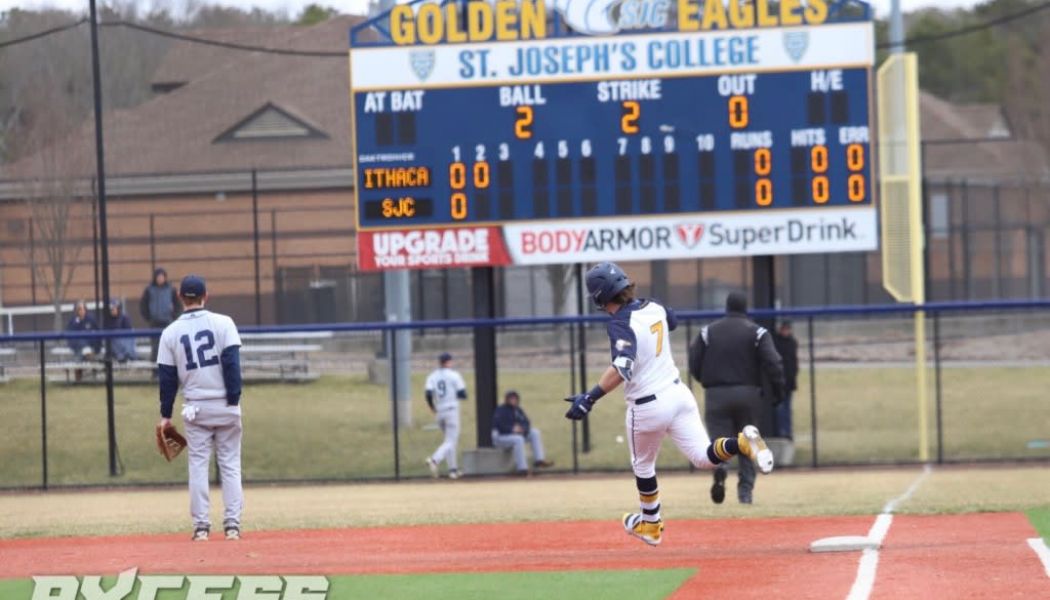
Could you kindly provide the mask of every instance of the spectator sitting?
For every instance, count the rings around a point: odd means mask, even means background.
[[[553,467],[553,462],[546,461],[540,431],[530,425],[530,421],[520,406],[520,396],[516,391],[510,390],[505,395],[505,402],[496,408],[493,415],[493,426],[492,437],[494,446],[501,448],[511,448],[513,452],[516,470],[519,475],[524,475],[529,472],[525,452],[525,443],[527,439],[531,446],[534,460],[533,466],[539,468]]]
[[[66,332],[95,331],[99,329],[97,322],[87,311],[85,303],[81,300],[76,302],[73,316],[67,325]],[[99,353],[101,343],[101,339],[69,338],[68,345],[74,356],[75,360],[80,361]]]
[[[113,358],[119,362],[123,363],[135,359],[135,338],[131,337],[112,337],[110,344]],[[130,318],[125,314],[119,300],[112,300],[110,304],[109,312],[105,321],[107,330],[126,330],[133,329]]]

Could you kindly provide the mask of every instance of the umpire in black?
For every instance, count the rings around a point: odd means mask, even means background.
[[[774,399],[782,399],[785,382],[781,358],[775,349],[771,333],[748,318],[746,297],[739,293],[730,293],[726,301],[726,316],[703,328],[690,349],[689,366],[692,376],[701,383],[705,391],[705,421],[711,438],[732,436],[746,425],[753,424],[760,413],[764,378],[771,389]],[[754,465],[748,460],[739,460],[738,500],[744,504],[751,504],[755,480]],[[711,498],[716,503],[724,502],[726,471],[724,463],[714,471],[714,483],[711,489]]]

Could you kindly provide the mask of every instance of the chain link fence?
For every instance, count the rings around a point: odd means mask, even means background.
[[[410,403],[392,403],[389,361],[407,350],[390,346],[390,325],[244,328],[244,471],[246,480],[258,482],[334,481],[423,477],[429,474],[423,460],[441,443],[441,436],[423,399],[423,382],[442,352],[450,352],[466,380],[471,399],[461,404],[460,458],[477,451],[479,435],[491,425],[477,422],[477,402],[497,404],[502,398],[477,398],[474,384],[473,321],[412,324]],[[115,365],[113,470],[110,474],[106,395],[99,360],[75,355],[101,341],[98,333],[72,338],[28,334],[0,342],[3,381],[0,432],[0,487],[13,488],[176,483],[185,480],[185,466],[163,462],[154,448],[153,426],[158,416],[158,394],[148,357],[148,337],[135,337],[139,358]],[[810,467],[917,462],[919,439],[911,307],[885,307],[759,314],[761,320],[794,320],[800,369],[793,404],[793,466]],[[930,344],[928,360],[930,457],[939,461],[1040,460],[1050,459],[1050,406],[1043,392],[1050,380],[1050,302],[974,305],[930,305],[927,309]],[[498,389],[518,391],[532,424],[542,432],[548,455],[560,472],[624,471],[630,467],[618,392],[600,403],[585,427],[566,420],[563,397],[590,386],[608,362],[608,341],[601,318],[497,320]],[[714,313],[686,313],[673,337],[676,362],[685,364],[688,344]],[[689,469],[687,462],[668,444],[660,458],[661,469]],[[682,372],[703,405],[702,389]]]

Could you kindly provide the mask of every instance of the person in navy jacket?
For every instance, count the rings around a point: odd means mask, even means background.
[[[76,302],[73,315],[67,324],[66,331],[75,332],[97,331],[99,327],[94,318],[88,312],[83,300]],[[68,345],[74,356],[75,360],[80,361],[99,354],[102,341],[98,338],[93,339],[79,338],[68,338]]]
[[[514,389],[505,393],[504,403],[497,407],[493,414],[493,425],[492,438],[494,446],[502,448],[509,448],[513,450],[516,470],[519,475],[524,475],[529,472],[525,449],[526,440],[531,446],[534,460],[533,466],[537,468],[551,467],[554,463],[546,460],[540,431],[532,426],[526,414],[520,406],[520,395]]]

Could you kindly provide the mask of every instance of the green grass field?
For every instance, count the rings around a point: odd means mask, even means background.
[[[471,599],[532,600],[538,598],[632,600],[663,600],[695,572],[691,569],[668,569],[663,570],[605,571],[578,571],[531,573],[511,572],[495,573],[414,575],[377,575],[331,578],[331,598],[426,598],[430,600],[448,600]]]
[[[532,600],[536,598],[557,598],[567,600],[581,600],[599,598],[605,600],[661,600],[669,595],[694,573],[694,569],[664,569],[660,570],[529,572],[454,573],[448,574],[330,576],[328,600],[344,600],[374,598],[425,598],[429,600]],[[29,580],[0,580],[0,599],[27,600],[33,596],[33,582]],[[156,600],[182,600],[187,598],[188,584],[181,590],[162,590],[154,596]],[[213,592],[207,597],[217,600],[233,600],[237,598],[241,587],[238,580],[233,588],[221,593]],[[107,590],[116,579],[105,576],[102,586]],[[141,585],[136,584],[130,597],[137,597]]]
[[[1028,516],[1033,525],[1047,544],[1050,545],[1050,506],[1031,509],[1027,511]]]
[[[394,446],[388,390],[358,377],[327,376],[309,385],[253,385],[245,393],[244,473],[249,480],[314,479],[347,479],[391,477],[394,471]],[[107,484],[185,481],[184,466],[160,461],[154,448],[153,427],[157,417],[156,391],[150,386],[120,386],[116,388],[116,426],[124,476],[114,479],[108,475],[105,396],[103,388],[50,385],[47,390],[48,479],[51,484]],[[818,457],[825,463],[902,461],[918,458],[917,412],[912,371],[906,368],[838,368],[822,368],[817,374]],[[1050,457],[1050,449],[1026,449],[1029,439],[1050,439],[1050,405],[1042,391],[1050,386],[1050,372],[1046,368],[997,368],[951,369],[944,385],[944,437],[946,458]],[[17,380],[0,388],[0,457],[0,486],[35,486],[41,483],[40,391],[32,380]],[[504,370],[500,375],[500,389],[518,388],[531,421],[543,431],[548,451],[561,468],[571,468],[572,426],[563,416],[570,385],[567,371]],[[622,441],[624,412],[619,392],[601,402],[591,419],[593,451],[579,456],[580,469],[627,469],[629,452]],[[433,421],[421,398],[413,407],[414,426],[400,430],[401,475],[421,476],[426,474],[422,459],[440,443],[440,432],[423,427]],[[808,379],[803,376],[795,402],[796,462],[807,465],[811,455]],[[464,402],[460,451],[474,447],[474,402]],[[661,468],[688,466],[669,443],[659,459]],[[414,376],[414,389],[422,389],[422,375]]]

